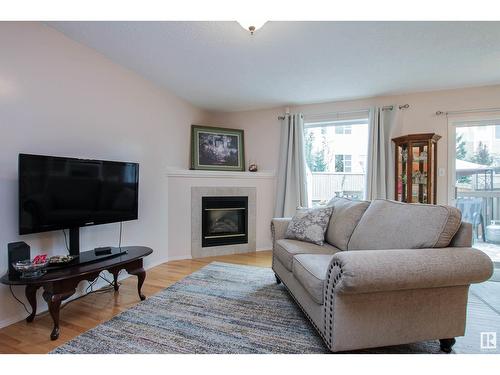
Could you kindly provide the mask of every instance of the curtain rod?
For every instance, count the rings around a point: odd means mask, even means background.
[[[332,115],[336,115],[351,114],[367,112],[370,110],[368,109],[363,109],[359,110],[344,111],[330,112],[320,113],[308,114],[304,114],[304,117],[318,117]],[[282,120],[286,118],[287,117],[284,117],[290,113],[286,113],[285,116],[279,116],[278,115],[278,120]]]
[[[345,111],[331,112],[312,114],[304,114],[305,117],[318,117],[330,115],[354,114],[357,113],[369,112],[369,109],[363,109],[359,110]],[[400,110],[407,109],[410,107],[408,103],[403,105],[399,105],[398,108]],[[392,106],[386,106],[382,107],[382,110],[393,110],[394,106],[390,105]],[[284,120],[289,113],[284,114],[286,115],[278,116],[278,120]]]
[[[410,107],[409,104],[405,104],[403,105],[399,105],[398,108],[399,110],[408,109]],[[393,110],[394,108],[394,106],[390,105],[392,106],[386,106],[382,107],[383,112],[385,110]]]
[[[435,113],[437,116],[453,114],[464,114],[468,113],[487,112],[496,112],[500,111],[500,108],[487,108],[485,109],[475,109],[467,110],[447,111],[436,111],[436,113]]]

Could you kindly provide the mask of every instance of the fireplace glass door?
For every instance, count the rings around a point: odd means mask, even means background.
[[[226,197],[216,196],[214,197],[202,197],[202,247],[219,246],[237,244],[248,243],[248,197],[232,196]]]

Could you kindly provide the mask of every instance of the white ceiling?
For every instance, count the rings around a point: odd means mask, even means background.
[[[235,22],[49,22],[48,24],[75,40],[91,47],[113,60],[198,106],[210,110],[231,111],[340,100],[407,92],[495,84],[500,83],[500,22],[269,22],[252,37]]]

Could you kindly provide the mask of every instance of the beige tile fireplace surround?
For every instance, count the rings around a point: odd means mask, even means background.
[[[197,258],[220,255],[225,255],[250,252],[256,250],[256,187],[206,186],[193,186],[191,189],[191,254],[192,258]],[[238,244],[219,246],[202,247],[202,198],[211,196],[243,196],[248,197],[248,242],[243,244]]]

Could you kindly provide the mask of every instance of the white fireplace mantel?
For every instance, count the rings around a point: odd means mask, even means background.
[[[195,170],[181,169],[167,169],[167,177],[174,177],[197,178],[222,178],[245,179],[271,179],[275,178],[275,171],[246,172],[226,171]]]
[[[194,207],[192,199],[192,191],[203,188],[216,190],[217,194],[236,195],[244,195],[237,189],[251,189],[256,198],[252,209],[255,213],[255,228],[251,235],[253,244],[245,251],[266,250],[272,249],[272,240],[269,226],[274,213],[274,203],[277,179],[274,171],[244,172],[189,170],[171,166],[164,171],[167,184],[166,191],[168,198],[168,259],[186,259],[202,255],[192,251],[193,242],[197,243],[197,238],[193,241],[192,234],[192,224],[197,222],[192,218],[192,211],[199,213],[198,208]],[[203,256],[211,255],[212,249],[203,252]],[[201,200],[195,200],[195,204],[201,204]],[[236,246],[228,246],[236,251]],[[253,213],[249,211],[249,215]]]

